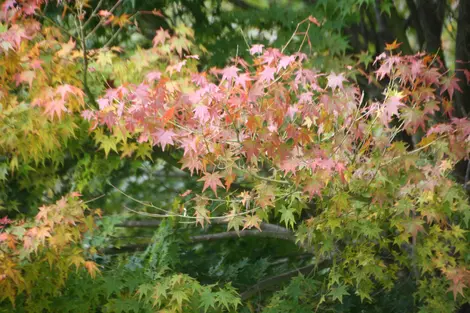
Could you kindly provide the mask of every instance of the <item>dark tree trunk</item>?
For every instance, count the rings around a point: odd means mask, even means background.
[[[470,111],[470,86],[469,86],[464,72],[465,70],[470,71],[470,0],[460,0],[458,16],[458,26],[457,30],[455,54],[456,64],[456,75],[459,80],[460,78],[460,86],[462,90],[462,93],[458,92],[456,93],[454,105],[455,107],[456,115],[460,117],[466,117]]]
[[[423,32],[425,43],[424,48],[427,52],[432,53],[440,52],[440,56],[442,57],[441,40],[441,36],[443,27],[444,17],[446,10],[446,0],[417,0],[417,9],[422,32]]]

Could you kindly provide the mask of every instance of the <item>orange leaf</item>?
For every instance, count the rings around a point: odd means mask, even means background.
[[[85,267],[92,278],[95,278],[97,273],[99,273],[100,272],[98,268],[96,263],[92,261],[86,261],[85,263]]]

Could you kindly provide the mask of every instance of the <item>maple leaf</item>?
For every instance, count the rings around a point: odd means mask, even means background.
[[[249,215],[244,218],[244,226],[242,230],[249,229],[253,228],[254,227],[258,229],[260,231],[262,231],[260,227],[260,223],[263,221],[256,215]]]
[[[160,80],[161,76],[161,72],[157,71],[153,71],[146,74],[146,78],[148,82],[153,82],[157,80]]]
[[[318,19],[310,15],[308,18],[309,21],[319,27],[321,26],[320,22],[317,20]]]
[[[4,216],[4,217],[0,219],[0,225],[7,225],[12,223],[12,220],[9,219],[8,216]]]
[[[260,145],[259,142],[252,140],[247,140],[243,142],[243,149],[246,154],[246,159],[247,157],[248,161],[254,161],[255,159],[259,154]]]
[[[100,146],[100,148],[104,150],[105,152],[105,156],[107,157],[111,149],[112,150],[116,152],[117,152],[116,139],[112,137],[108,136],[102,136],[98,139],[97,137],[97,142],[99,142]]]
[[[84,265],[88,272],[91,277],[94,278],[96,277],[96,274],[100,272],[96,263],[92,261],[85,261],[85,263]]]
[[[195,109],[193,110],[194,114],[194,118],[195,118],[200,121],[199,122],[203,124],[210,120],[210,114],[207,106],[203,105],[197,105]]]
[[[285,159],[281,164],[280,169],[284,170],[284,176],[286,176],[290,171],[295,176],[297,169],[300,163],[298,159],[296,158],[288,158],[290,159]]]
[[[164,124],[168,123],[174,116],[174,114],[176,109],[175,107],[171,107],[166,111],[162,117],[162,122],[163,120]]]
[[[420,110],[415,108],[415,109],[407,107],[403,109],[403,112],[401,116],[404,122],[405,122],[404,126],[406,130],[411,130],[415,133],[420,126],[424,131],[426,127],[425,124],[426,117],[423,111]]]
[[[327,87],[329,87],[333,90],[337,89],[335,88],[343,89],[343,82],[346,81],[346,80],[343,74],[341,72],[338,76],[336,73],[332,72],[327,78],[328,80]]]
[[[184,60],[180,62],[175,65],[174,64],[174,68],[178,73],[181,72],[182,67],[188,62],[185,60]]]
[[[223,76],[222,77],[222,81],[226,80],[230,82],[231,82],[233,78],[237,78],[238,76],[237,72],[240,70],[235,66],[229,66],[231,67],[224,68],[222,71]]]
[[[398,95],[394,95],[389,97],[388,97],[386,101],[384,103],[384,108],[383,115],[384,119],[381,120],[386,123],[387,123],[391,120],[394,115],[397,116],[399,115],[398,109],[401,107],[406,106],[400,101],[402,97]]]
[[[213,173],[205,173],[205,176],[199,179],[198,181],[204,181],[203,192],[208,188],[210,187],[212,189],[216,196],[217,196],[217,186],[219,186],[225,189],[225,188],[220,179],[220,178],[224,177],[216,172]]]
[[[99,10],[98,15],[102,17],[108,17],[112,15],[112,13],[106,10]]]
[[[384,49],[389,51],[397,49],[402,43],[397,43],[397,40],[393,41],[395,42],[388,44],[390,43],[386,43],[386,48]]]
[[[244,73],[236,77],[235,84],[238,85],[242,86],[244,90],[245,89],[246,91],[246,82],[251,81],[253,81],[252,80],[249,73]]]
[[[263,82],[269,83],[274,80],[274,74],[276,73],[276,69],[272,67],[266,66],[262,72],[260,74],[260,81]]]
[[[70,94],[73,95],[79,99],[81,103],[83,103],[85,94],[84,93],[80,88],[68,84],[64,84],[57,87],[55,92],[60,95],[63,100],[66,100]]]
[[[48,227],[38,227],[36,232],[35,237],[40,243],[44,244],[46,238],[51,237],[50,230],[50,228]]]
[[[9,11],[7,10],[14,9],[16,7],[17,1],[15,0],[7,0],[2,4],[2,8],[4,12]]]
[[[27,82],[30,88],[32,88],[32,83],[36,76],[36,73],[33,71],[24,71],[22,72],[16,76],[16,86],[17,86],[24,82]]]
[[[130,23],[129,17],[131,16],[128,14],[123,14],[120,16],[114,16],[114,15],[109,18],[109,21],[112,22],[112,25],[118,25],[121,27],[123,27]]]
[[[196,218],[196,225],[199,224],[200,224],[203,229],[206,221],[210,224],[210,220],[209,217],[210,211],[206,209],[205,205],[201,205],[199,204],[194,207],[195,212],[194,214]]]
[[[191,152],[196,153],[198,152],[197,145],[198,139],[195,135],[194,137],[183,137],[181,140],[180,145],[184,150],[184,156],[191,153]]]
[[[162,152],[163,150],[164,152],[166,145],[174,145],[173,137],[177,134],[170,130],[159,130],[159,131],[153,134],[152,135],[155,144],[160,144],[162,148]]]
[[[277,73],[278,72],[282,69],[284,69],[288,67],[289,65],[295,61],[295,56],[283,56],[279,61],[277,69]]]
[[[340,285],[336,287],[333,287],[328,295],[331,295],[334,301],[335,300],[339,300],[342,304],[343,302],[343,296],[348,295],[350,294],[348,292],[345,285]]]
[[[463,268],[452,268],[448,269],[443,269],[443,271],[446,277],[450,282],[450,286],[447,291],[453,291],[454,300],[458,299],[457,298],[458,293],[459,294],[464,297],[465,297],[465,295],[463,291],[463,288],[467,288],[466,284],[465,286],[465,281],[468,280],[469,272],[467,269]]]
[[[252,46],[249,50],[250,54],[253,55],[257,53],[262,53],[264,46],[263,44],[254,44],[256,45],[252,45]]]
[[[441,134],[451,132],[454,130],[453,126],[449,124],[437,124],[430,128],[426,134],[427,135],[436,134],[434,133]]]
[[[182,57],[183,51],[189,52],[189,48],[191,44],[191,42],[187,39],[183,37],[174,37],[170,39],[170,47],[172,50],[176,50],[179,56]]]
[[[49,101],[45,103],[45,113],[50,117],[48,118],[53,119],[56,114],[59,119],[61,119],[62,113],[62,112],[66,112],[67,110],[65,106],[65,100],[61,99],[55,99]]]
[[[454,92],[454,90],[458,90],[459,92],[463,92],[459,85],[459,81],[461,80],[453,76],[448,76],[444,75],[441,81],[441,90],[440,95],[447,91],[451,100],[452,100]]]
[[[321,190],[323,189],[324,185],[322,182],[317,179],[309,179],[305,185],[303,191],[308,193],[310,198],[311,198],[315,195],[317,195],[321,197]]]
[[[181,164],[182,162],[182,169],[188,168],[190,172],[191,175],[193,175],[193,172],[196,171],[196,173],[202,170],[203,169],[203,165],[201,161],[197,158],[193,156],[191,156],[185,155],[180,161]]]
[[[288,207],[284,207],[278,211],[281,213],[280,221],[281,223],[284,222],[287,228],[292,227],[290,228],[294,229],[295,222],[295,218],[293,212],[295,212],[291,209],[286,208]]]
[[[65,58],[69,56],[74,48],[75,48],[76,43],[70,37],[70,39],[68,42],[61,45],[61,49],[57,52],[56,53],[57,56],[61,58]]]
[[[242,191],[239,196],[242,198],[241,201],[242,205],[246,207],[248,210],[250,199],[251,201],[252,197],[248,191]]]

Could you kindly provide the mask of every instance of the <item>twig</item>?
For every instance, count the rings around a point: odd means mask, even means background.
[[[117,227],[129,228],[136,227],[157,227],[161,224],[161,220],[130,220],[114,225]],[[292,232],[286,228],[278,225],[266,223],[262,222],[264,223],[260,223],[260,227],[263,231],[272,232],[291,234],[292,236]],[[215,220],[210,223],[216,225],[223,225],[229,222],[225,220]]]
[[[385,166],[393,162],[398,159],[402,158],[404,156],[411,155],[416,153],[426,148],[435,143],[435,142],[448,136],[447,134],[445,135],[443,135],[435,139],[427,144],[420,147],[403,155],[402,155],[395,157],[388,161],[382,164],[381,167]]]
[[[106,194],[102,194],[96,197],[83,202],[85,204],[96,201],[97,200],[104,197],[105,195],[106,197]]]
[[[83,27],[86,28],[92,20],[96,15],[96,14],[104,1],[105,0],[100,0],[93,11],[88,19],[84,24]]]
[[[87,77],[88,79],[88,59],[87,55],[86,38],[83,25],[81,18],[81,17],[83,13],[83,3],[78,9],[78,13],[77,20],[78,18],[80,32],[81,42],[82,49],[84,62],[83,67],[83,84],[84,90],[89,99],[91,103],[94,107],[98,107],[95,99],[94,96],[90,90],[88,86]]]
[[[464,183],[464,189],[468,191],[470,188],[469,184],[470,178],[470,158],[467,163],[467,167],[466,172]]]
[[[99,27],[101,27],[104,22],[105,19],[101,19],[99,23],[89,32],[85,38],[85,40],[87,39],[95,33]],[[109,13],[111,13],[121,4],[123,0],[118,0],[114,6],[109,10]]]
[[[122,30],[124,28],[120,27],[113,35],[105,44],[103,47],[103,48],[107,48],[114,40],[117,36]]]

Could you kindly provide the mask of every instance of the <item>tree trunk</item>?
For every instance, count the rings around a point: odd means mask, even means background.
[[[456,77],[461,80],[459,83],[463,93],[456,92],[454,105],[457,117],[466,117],[470,110],[470,86],[467,81],[464,71],[470,71],[470,0],[460,0],[458,16],[458,26],[457,30],[455,55],[456,63]]]

